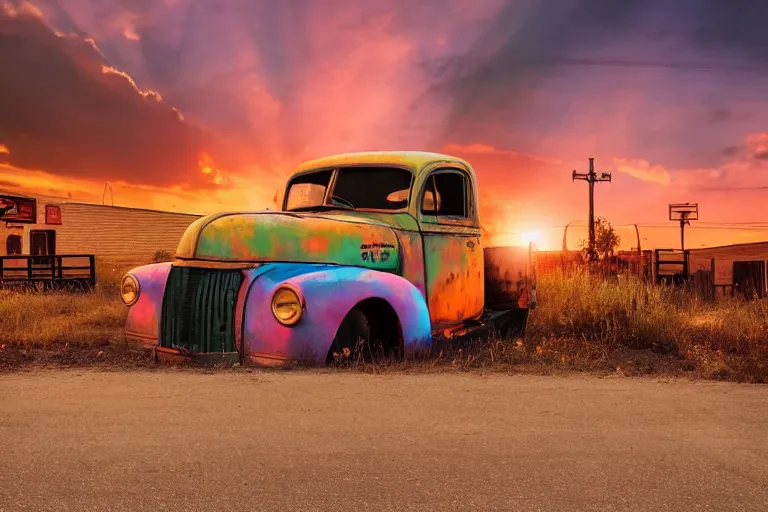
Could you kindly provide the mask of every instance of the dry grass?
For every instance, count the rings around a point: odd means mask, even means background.
[[[708,378],[724,378],[760,382],[768,382],[768,300],[747,301],[738,299],[720,299],[709,303],[680,288],[652,286],[633,278],[606,280],[581,273],[566,277],[556,274],[543,276],[539,281],[540,306],[532,316],[527,334],[528,342],[547,349],[555,345],[568,345],[572,350],[579,347],[590,356],[606,360],[618,351],[650,351],[678,358],[686,367],[694,366],[701,375]]]
[[[352,368],[365,371],[412,369],[422,371],[469,370],[550,372],[554,370],[611,371],[626,375],[685,372],[706,378],[768,382],[768,301],[719,300],[710,304],[680,289],[652,286],[630,278],[607,280],[585,274],[577,274],[567,277],[553,273],[539,278],[539,307],[532,313],[525,339],[517,340],[492,339],[439,350],[418,361],[370,365],[353,363]],[[88,294],[53,294],[0,292],[0,346],[34,349],[105,346],[121,341],[126,309],[118,297],[119,278],[129,265],[99,264],[97,290]]]
[[[0,290],[0,345],[17,346],[28,348],[41,348],[53,345],[88,346],[108,343],[120,340],[126,314],[126,308],[119,298],[119,281],[127,266],[110,263],[97,264],[97,289],[90,293],[55,293],[21,292]]]
[[[711,379],[723,379],[753,382],[768,382],[768,300],[748,301],[729,299],[707,302],[681,288],[653,286],[629,277],[606,279],[584,273],[570,275],[551,274],[540,277],[538,285],[539,306],[531,315],[525,339],[515,340],[478,340],[457,348],[443,348],[422,361],[381,365],[353,365],[365,371],[381,371],[391,368],[417,368],[498,371],[524,371],[547,372],[565,370],[611,372],[626,376],[648,374],[685,374]]]

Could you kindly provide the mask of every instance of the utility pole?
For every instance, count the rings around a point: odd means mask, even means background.
[[[573,169],[572,181],[579,180],[587,181],[589,185],[589,224],[588,259],[593,262],[596,258],[595,241],[594,200],[594,184],[600,182],[611,182],[611,174],[606,172],[601,173],[598,177],[594,170],[594,158],[589,158],[589,173],[578,173]]]
[[[106,205],[105,199],[107,190],[109,190],[111,199],[111,206],[114,206],[114,196],[112,186],[107,182],[105,182],[105,184],[102,197],[102,205]]]
[[[685,240],[684,229],[686,225],[690,225],[691,220],[698,220],[699,216],[699,212],[698,203],[676,203],[669,205],[669,220],[675,220],[679,221],[681,232],[681,250],[683,258],[683,278],[687,280],[689,273],[688,258],[685,251]]]

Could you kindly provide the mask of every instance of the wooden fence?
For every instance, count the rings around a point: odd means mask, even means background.
[[[662,250],[635,252],[621,251],[612,257],[587,265],[580,252],[552,251],[539,252],[537,258],[536,273],[541,276],[550,273],[559,273],[566,276],[588,269],[592,273],[608,278],[623,275],[634,275],[649,283],[681,286],[695,294],[703,300],[713,300],[719,297],[742,297],[746,299],[763,298],[768,297],[768,260],[735,261],[710,259],[708,263],[700,259],[695,267],[690,266],[688,252],[669,249]],[[729,272],[729,283],[722,280],[722,265],[727,265]],[[720,271],[716,273],[716,264]]]
[[[643,279],[652,279],[652,251],[646,251],[638,252],[634,251],[619,251],[616,255],[588,265],[591,272],[607,276],[626,275],[635,275]],[[565,275],[571,275],[575,272],[587,269],[587,264],[580,252],[566,251],[540,251],[537,255],[537,261],[536,270],[538,275],[556,272]]]

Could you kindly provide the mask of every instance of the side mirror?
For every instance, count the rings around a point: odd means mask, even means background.
[[[397,203],[406,202],[408,201],[409,189],[403,189],[390,193],[386,198],[387,202]]]
[[[441,203],[439,194],[437,194],[437,200],[435,200],[435,196],[431,190],[427,190],[424,194],[422,209],[424,211],[439,211]]]

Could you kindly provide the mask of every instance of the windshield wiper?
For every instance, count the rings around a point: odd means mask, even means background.
[[[343,206],[348,208],[354,210],[354,205],[349,201],[339,196],[333,195],[329,197],[331,201],[333,201],[334,205],[339,206]]]

